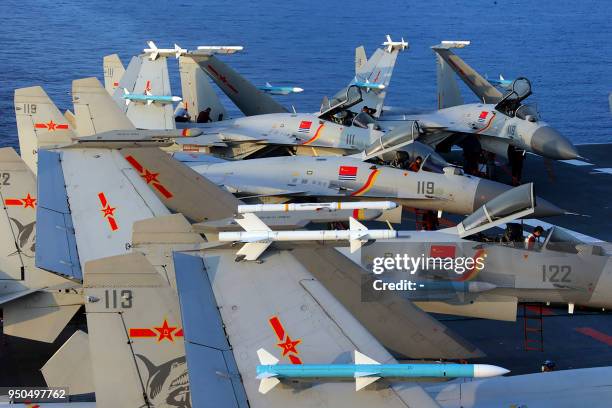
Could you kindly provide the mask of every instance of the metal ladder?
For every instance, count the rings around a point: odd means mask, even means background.
[[[543,307],[542,303],[522,303],[524,327],[524,347],[525,351],[544,351],[543,326],[543,322],[542,313]]]

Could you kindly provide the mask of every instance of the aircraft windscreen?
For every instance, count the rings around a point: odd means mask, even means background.
[[[421,167],[421,171],[422,170],[434,173],[443,174],[444,172],[444,168],[449,166],[449,163],[444,160],[440,155],[434,152],[428,155],[425,159]]]
[[[515,114],[517,118],[524,119],[528,119],[533,122],[537,121],[539,117],[539,114],[536,107],[535,106],[523,104],[524,105],[520,105]]]
[[[576,246],[580,245],[585,243],[573,235],[566,231],[561,228],[553,227],[549,235],[546,245],[546,249],[553,251],[569,253],[578,253]]]
[[[345,93],[343,94],[336,95],[336,97],[329,101],[329,106],[326,110],[322,111],[320,116],[318,117],[329,120],[332,116],[349,109],[353,106],[359,103],[363,100],[361,89],[354,85],[352,85],[347,88]],[[324,109],[328,106],[322,106],[322,109]]]
[[[374,124],[376,123],[374,119],[368,114],[364,112],[360,112],[353,120],[353,126],[356,126],[362,128],[367,128],[369,124]]]
[[[509,216],[523,210],[531,208],[535,205],[533,191],[533,184],[529,183],[512,189],[491,200],[465,219],[461,224],[466,231],[475,228],[504,217]]]

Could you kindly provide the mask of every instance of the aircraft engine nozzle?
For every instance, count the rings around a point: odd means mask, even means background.
[[[573,144],[565,137],[553,128],[549,126],[542,126],[535,131],[531,139],[531,146],[534,152],[538,153],[544,157],[556,160],[569,160],[578,158],[579,154]]]

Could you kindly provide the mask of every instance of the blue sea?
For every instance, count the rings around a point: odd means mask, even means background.
[[[131,56],[140,53],[147,40],[155,40],[160,47],[171,47],[175,42],[186,49],[200,45],[243,45],[246,51],[224,59],[255,83],[300,86],[306,90],[301,94],[278,98],[287,106],[294,105],[298,111],[317,111],[323,95],[332,95],[352,79],[354,67],[354,47],[364,45],[369,55],[390,34],[397,39],[403,37],[410,42],[410,49],[399,56],[387,100],[388,105],[425,108],[435,108],[435,58],[429,47],[445,39],[472,40],[472,45],[457,52],[480,72],[495,77],[501,73],[507,78],[526,76],[532,81],[534,93],[529,100],[537,104],[543,118],[576,143],[612,141],[612,117],[609,111],[608,95],[612,88],[612,9],[609,1],[567,0],[512,1],[493,0],[451,1],[284,1],[167,1],[155,0],[143,2],[113,1],[100,2],[33,0],[0,0],[0,51],[0,145],[17,146],[13,104],[14,88],[41,85],[61,109],[71,108],[70,88],[73,79],[91,76],[102,78],[102,56],[117,52],[126,65]],[[170,61],[173,94],[180,94],[177,63]],[[466,101],[476,99],[465,89]],[[229,111],[235,116],[240,113],[232,106]]]

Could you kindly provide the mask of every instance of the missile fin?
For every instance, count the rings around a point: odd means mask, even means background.
[[[153,100],[152,99],[148,99],[147,102],[147,106],[151,105],[153,102]]]
[[[362,389],[372,383],[381,378],[376,376],[370,377],[365,376],[367,377],[357,377],[355,380],[356,389],[354,390],[358,391]],[[261,389],[261,384],[260,387]]]
[[[261,365],[274,365],[278,364],[279,360],[274,356],[266,350],[263,348],[261,348],[257,350],[257,354]]]
[[[252,243],[245,243],[242,247],[237,253],[238,256],[244,256],[244,259],[252,261],[257,260],[262,253],[270,246],[271,242],[256,242]]]
[[[354,352],[354,356],[355,364],[359,365],[360,364],[366,364],[370,365],[375,364],[377,365],[381,363],[363,354],[356,350]]]
[[[352,231],[362,231],[367,230],[367,227],[362,224],[354,218],[352,217],[350,217],[349,222],[349,229]]]
[[[253,213],[245,213],[241,219],[235,219],[238,224],[246,231],[271,231],[271,229],[258,217]]]
[[[352,239],[354,240],[350,240],[350,252],[353,253],[360,249],[361,248],[363,243],[361,240],[357,239]]]
[[[275,387],[277,385],[281,382],[280,381],[279,379],[275,377],[269,377],[271,378],[267,378],[261,379],[258,391],[263,394],[265,394]]]

